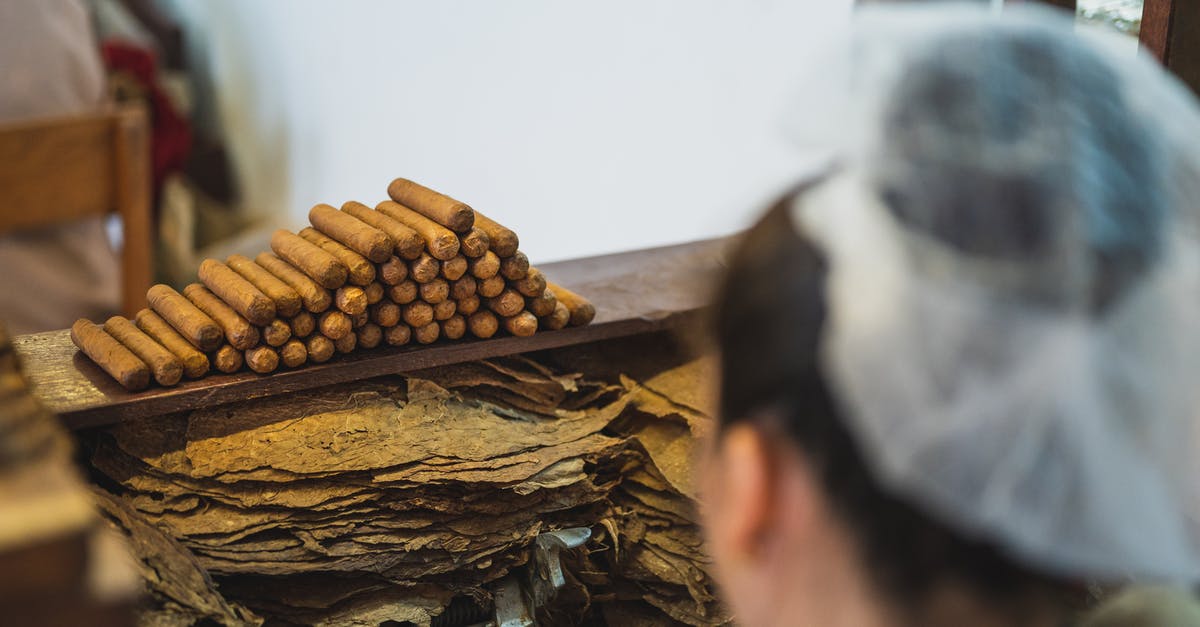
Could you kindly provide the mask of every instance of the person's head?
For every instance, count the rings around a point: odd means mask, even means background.
[[[1134,100],[1126,75],[1060,23],[1034,11],[1032,17],[971,19],[882,44],[877,24],[851,58],[870,67],[851,83],[874,90],[843,119],[812,122],[849,125],[829,173],[786,195],[737,243],[718,294],[713,333],[720,353],[720,428],[704,471],[705,522],[718,580],[740,623],[751,625],[1061,625],[1082,598],[1085,582],[1141,577],[1179,579],[1197,576],[1199,551],[1186,515],[1195,493],[1180,478],[1181,436],[1194,435],[1192,415],[1200,397],[1175,370],[1193,362],[1200,298],[1181,289],[1200,286],[1187,191],[1171,179],[1200,161],[1180,156]],[[1147,82],[1173,97],[1164,107],[1194,123],[1196,107],[1156,73]]]

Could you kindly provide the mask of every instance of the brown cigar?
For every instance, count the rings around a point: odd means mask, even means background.
[[[503,318],[503,325],[506,331],[515,336],[522,337],[526,337],[534,335],[538,329],[538,320],[533,314],[527,311],[523,311],[516,315]]]
[[[539,318],[539,325],[543,328],[550,330],[558,330],[566,327],[570,320],[570,311],[563,303],[556,300],[554,303],[554,307],[551,313],[545,316]]]
[[[338,309],[350,315],[355,315],[364,312],[368,304],[366,294],[362,288],[354,286],[344,286],[336,291],[335,296],[335,304]]]
[[[452,231],[418,213],[407,207],[393,201],[383,201],[377,205],[376,209],[418,232],[424,238],[428,251],[436,258],[440,260],[448,259],[458,254],[460,245],[457,235]]]
[[[405,280],[408,276],[408,265],[403,259],[394,256],[383,264],[380,265],[377,275],[382,282],[387,285],[395,285]]]
[[[393,302],[387,301],[383,301],[371,307],[370,312],[371,321],[382,327],[387,328],[393,327],[399,323],[401,315],[401,311],[400,306]]]
[[[430,282],[421,284],[419,288],[421,298],[426,302],[433,305],[443,302],[449,297],[449,284],[445,279],[437,278]]]
[[[519,247],[519,240],[515,232],[476,212],[475,226],[484,231],[490,240],[490,247],[493,252],[500,257],[509,257],[515,254]]]
[[[441,262],[429,255],[424,253],[419,257],[409,263],[409,277],[413,280],[419,283],[426,283],[438,277],[441,269]]]
[[[317,204],[309,212],[309,220],[317,229],[375,263],[382,263],[392,256],[395,246],[393,239],[383,231],[347,213],[342,212],[327,204]]]
[[[411,329],[406,325],[399,325],[386,329],[384,336],[386,343],[390,346],[401,346],[409,343],[411,339]]]
[[[451,281],[457,280],[465,275],[468,269],[468,265],[467,258],[461,255],[458,255],[442,263],[441,273],[444,278]]]
[[[524,278],[514,281],[513,286],[518,292],[527,297],[535,297],[545,293],[546,287],[546,281],[545,277],[538,269],[530,267]]]
[[[292,334],[291,328],[287,322],[279,319],[274,319],[262,329],[261,333],[262,341],[272,347],[278,347],[282,346],[291,338]]]
[[[352,332],[334,340],[334,347],[338,353],[346,354],[351,352],[357,347],[357,335]]]
[[[219,371],[226,374],[235,372],[241,369],[244,363],[243,353],[228,344],[224,344],[214,354],[212,359],[214,367]]]
[[[468,318],[468,327],[471,333],[476,337],[482,339],[486,339],[494,336],[499,329],[499,321],[493,312],[486,310],[481,310],[471,314]]]
[[[347,282],[360,286],[368,284],[375,279],[375,267],[367,258],[321,232],[311,227],[306,227],[299,232],[300,237],[319,247],[337,259],[347,270]]]
[[[281,258],[294,266],[326,289],[335,289],[346,283],[348,276],[348,268],[333,255],[299,235],[281,229],[274,232],[271,239],[271,248]],[[262,255],[256,259],[262,264]],[[280,276],[281,279],[288,280],[284,277]]]
[[[383,331],[381,327],[373,323],[368,323],[356,330],[357,342],[358,347],[365,349],[369,349],[377,347],[382,342],[383,336]]]
[[[372,305],[378,303],[383,299],[385,292],[383,283],[374,282],[363,288],[367,304]]]
[[[494,312],[503,317],[515,316],[524,309],[525,301],[521,294],[511,288],[502,291],[498,296],[485,299],[485,304]]]
[[[542,317],[550,315],[554,312],[557,300],[552,292],[543,288],[543,291],[539,294],[526,299],[526,306],[535,316]]]
[[[143,309],[135,316],[135,322],[140,329],[172,353],[180,360],[184,376],[191,378],[199,378],[208,372],[210,364],[207,356],[198,350],[157,314],[149,309]]]
[[[229,256],[226,261],[227,265],[253,285],[260,291],[273,301],[278,316],[288,318],[297,315],[303,306],[303,302],[299,294],[296,290],[264,268],[245,256],[235,254]]]
[[[306,342],[306,347],[308,354],[309,360],[315,363],[322,363],[329,360],[333,355],[335,351],[335,347],[333,341],[323,335],[317,334],[309,337]]]
[[[279,355],[275,350],[267,346],[259,345],[245,351],[245,361],[251,370],[260,374],[266,374],[275,371],[280,363]]]
[[[476,278],[481,280],[485,280],[496,276],[499,272],[501,264],[500,258],[493,252],[489,250],[481,257],[469,259],[468,264],[471,275]]]
[[[352,320],[344,313],[337,310],[331,310],[321,314],[319,321],[319,327],[322,334],[335,341],[352,332]]]
[[[256,258],[256,262],[270,273],[290,286],[300,295],[305,308],[312,313],[319,313],[324,311],[332,305],[332,296],[330,292],[294,266],[270,253],[262,252]]]
[[[137,327],[134,323],[120,316],[112,316],[103,326],[104,331],[131,351],[149,367],[156,382],[163,386],[173,386],[179,382],[183,374],[183,364],[175,355]]]
[[[411,208],[422,215],[453,231],[462,232],[470,229],[474,222],[474,213],[471,207],[466,204],[407,179],[397,178],[388,185],[388,195],[398,203]]]
[[[293,336],[300,338],[307,337],[315,331],[316,324],[316,320],[312,313],[307,311],[303,311],[290,319],[289,324],[291,328]]]
[[[433,304],[434,320],[439,321],[445,321],[455,314],[457,306],[455,300],[445,300],[434,305]]]
[[[460,339],[465,335],[467,328],[466,319],[461,315],[455,314],[441,323],[441,333],[443,337],[452,340],[456,340]]]
[[[70,333],[71,340],[78,348],[120,384],[127,389],[133,391],[145,389],[149,385],[151,373],[149,366],[130,350],[115,339],[99,326],[85,319],[75,321]]]
[[[490,246],[490,241],[486,233],[477,227],[473,227],[471,230],[460,235],[460,253],[467,257],[474,258],[482,256],[487,252]]]
[[[220,325],[224,332],[225,339],[237,350],[246,350],[258,344],[260,337],[258,329],[223,301],[201,284],[192,283],[185,288],[183,294],[197,307]]]
[[[433,309],[431,305],[422,301],[416,301],[402,307],[402,318],[406,324],[415,330],[428,324],[433,321]]]
[[[548,283],[546,288],[553,292],[559,302],[563,303],[570,312],[570,326],[576,326],[587,325],[593,320],[596,314],[595,308],[591,302],[579,295],[556,284]]]
[[[280,359],[283,365],[289,368],[295,368],[301,366],[307,361],[308,353],[306,348],[304,342],[295,338],[289,340],[279,349]]]
[[[199,268],[198,277],[205,286],[232,308],[253,324],[260,326],[268,324],[276,315],[274,302],[247,280],[224,264],[214,259],[204,259]]]
[[[357,314],[349,315],[351,320],[353,329],[357,329],[363,326],[369,322],[369,314],[365,310]]]
[[[506,283],[504,279],[501,275],[497,275],[490,278],[482,280],[477,282],[477,294],[484,298],[493,298],[498,296],[506,289]]]
[[[342,205],[341,210],[387,234],[395,242],[395,254],[405,259],[412,259],[418,257],[425,247],[425,240],[419,233],[391,217],[372,209],[366,205],[353,201],[348,201]]]
[[[147,293],[150,308],[159,315],[195,347],[202,351],[213,351],[221,344],[224,334],[220,326],[183,296],[167,285],[158,284],[151,287]]]
[[[438,322],[431,322],[423,326],[414,328],[413,335],[418,344],[430,344],[436,341],[440,335],[440,326]]]
[[[527,256],[522,252],[518,251],[514,255],[502,259],[500,266],[500,274],[510,280],[519,280],[525,278],[529,270],[530,266]]]
[[[477,288],[477,282],[473,277],[465,276],[453,281],[450,285],[450,296],[456,300],[475,295]]]
[[[469,316],[479,310],[481,306],[481,299],[477,294],[456,300],[457,307],[456,305],[457,312],[465,316]]]
[[[419,285],[415,282],[411,280],[407,280],[399,284],[388,289],[388,295],[389,299],[398,304],[403,305],[413,302],[419,296]]]

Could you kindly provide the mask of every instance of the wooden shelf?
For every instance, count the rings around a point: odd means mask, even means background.
[[[66,330],[14,337],[14,346],[37,397],[74,429],[298,391],[327,385],[486,358],[568,346],[674,328],[689,322],[707,304],[715,275],[722,268],[722,239],[699,242],[546,264],[539,267],[550,279],[590,298],[598,309],[596,319],[590,326],[540,332],[529,338],[502,337],[486,340],[440,342],[426,346],[386,347],[339,356],[326,363],[261,375],[250,372],[212,375],[168,388],[154,387],[142,392],[128,393],[73,346]]]

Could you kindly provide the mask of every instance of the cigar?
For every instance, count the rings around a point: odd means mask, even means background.
[[[544,288],[541,293],[526,299],[526,308],[536,316],[540,318],[551,315],[554,311],[557,300],[552,292]]]
[[[195,347],[202,351],[210,351],[219,347],[225,334],[218,324],[175,290],[165,284],[158,284],[151,287],[147,293],[150,308],[167,322]]]
[[[395,254],[405,259],[412,259],[418,257],[425,247],[425,240],[419,233],[391,217],[372,209],[366,205],[353,201],[348,201],[342,205],[341,210],[370,225],[382,231],[392,238],[395,245]]]
[[[352,332],[352,321],[346,314],[338,310],[331,310],[321,314],[319,321],[319,326],[321,333],[332,340],[337,340]]]
[[[156,313],[149,309],[143,309],[135,316],[135,323],[140,329],[172,353],[181,363],[184,376],[194,379],[202,376],[207,373],[210,367],[208,357],[197,349]]]
[[[519,247],[519,240],[515,232],[476,212],[475,226],[484,231],[490,240],[490,248],[498,257],[509,257],[515,254]]]
[[[427,254],[423,253],[420,257],[410,262],[409,267],[409,275],[411,279],[419,283],[426,283],[438,277],[441,270],[441,262]]]
[[[315,363],[322,363],[329,360],[333,355],[335,351],[334,341],[323,335],[317,334],[311,336],[306,340],[306,344],[309,360]]]
[[[332,305],[332,297],[329,291],[294,266],[270,253],[262,252],[256,258],[256,262],[270,273],[290,286],[300,295],[304,306],[309,312],[318,313],[325,311]]]
[[[278,316],[286,318],[292,317],[298,314],[303,306],[303,302],[299,294],[295,289],[252,260],[242,255],[235,254],[229,256],[226,261],[227,265],[240,275],[273,301]]]
[[[468,265],[467,258],[460,254],[442,263],[441,273],[444,278],[451,281],[457,280],[465,275],[468,269]]]
[[[588,324],[594,319],[596,312],[594,305],[589,301],[581,296],[556,284],[547,282],[547,289],[553,292],[558,301],[563,303],[570,312],[570,326],[580,326]]]
[[[274,319],[261,330],[261,337],[263,342],[272,347],[279,347],[288,342],[292,335],[291,327],[285,321],[278,319]]]
[[[175,355],[137,327],[134,323],[120,316],[112,316],[103,326],[103,330],[119,342],[148,366],[156,382],[163,386],[173,386],[179,382],[183,373],[183,364]]]
[[[486,310],[480,310],[470,315],[467,320],[470,332],[476,337],[482,339],[486,339],[494,336],[499,329],[499,321],[493,312]]]
[[[411,339],[411,329],[406,325],[398,325],[387,329],[384,333],[385,342],[390,346],[401,346],[409,343]]]
[[[436,341],[440,335],[440,326],[438,322],[431,322],[426,325],[414,328],[413,335],[418,344],[430,344]]]
[[[527,311],[522,311],[514,316],[503,318],[503,325],[506,331],[515,336],[522,337],[526,337],[534,335],[538,329],[538,320],[533,314]]]
[[[433,309],[431,305],[422,301],[416,301],[402,307],[402,318],[406,324],[415,330],[428,324],[433,321]]]
[[[502,258],[500,266],[500,274],[510,280],[519,280],[525,278],[529,270],[530,266],[527,256],[522,252],[518,251],[509,257]]]
[[[251,323],[260,326],[268,324],[276,315],[274,302],[247,280],[224,264],[214,259],[205,259],[200,265],[198,275],[200,281],[212,292]]]
[[[457,307],[456,305],[457,312],[465,316],[469,316],[479,310],[481,306],[481,299],[477,294],[456,300]]]
[[[70,333],[71,340],[81,351],[126,389],[133,391],[145,389],[149,385],[151,373],[149,366],[130,350],[115,339],[99,326],[85,319],[75,321]]]
[[[273,251],[282,259],[291,264],[326,289],[335,289],[346,283],[348,276],[348,268],[336,257],[315,244],[300,236],[281,229],[274,232],[270,244]],[[262,264],[262,254],[256,259]],[[286,280],[287,278],[275,273],[280,278]],[[299,291],[297,285],[291,284]],[[302,290],[300,295],[305,296]]]
[[[448,283],[445,279],[437,278],[429,282],[420,285],[419,290],[421,299],[430,304],[435,305],[444,301],[449,297],[450,288]]]
[[[368,304],[366,294],[362,288],[355,286],[344,286],[336,290],[334,301],[337,308],[349,315],[355,315],[364,312]]]
[[[308,352],[303,341],[293,338],[289,340],[279,349],[280,359],[283,365],[289,368],[296,368],[306,363],[308,356]]]
[[[473,277],[481,280],[485,280],[496,276],[499,272],[501,264],[500,258],[493,252],[489,250],[483,256],[476,258],[472,258],[468,260],[469,271]]]
[[[214,367],[219,371],[226,374],[235,372],[241,369],[244,362],[243,353],[228,344],[224,344],[215,352],[212,359]]]
[[[356,348],[357,342],[357,336],[355,333],[351,332],[333,341],[335,349],[339,353],[346,354],[351,352]]]
[[[455,232],[462,232],[472,228],[475,218],[473,209],[466,204],[407,179],[397,178],[389,184],[387,192],[393,200],[411,209],[437,223]]]
[[[312,313],[306,311],[302,311],[288,321],[291,328],[293,336],[300,338],[307,337],[315,331],[316,324],[316,320]]]
[[[387,285],[395,285],[405,280],[408,276],[408,264],[401,258],[394,256],[386,262],[380,265],[378,270],[377,275],[382,282]],[[416,256],[419,257],[420,253]]]
[[[348,314],[351,320],[352,326],[353,329],[357,329],[369,323],[369,314],[365,311],[352,315]]]
[[[387,301],[383,301],[371,307],[370,312],[371,321],[380,326],[385,328],[389,328],[399,324],[401,316],[401,310],[400,306],[393,302]]]
[[[444,300],[434,305],[433,306],[433,316],[435,321],[445,321],[455,314],[458,306],[454,300]]]
[[[506,287],[506,282],[502,275],[496,275],[489,278],[477,281],[477,294],[484,298],[492,298],[500,295]]]
[[[377,347],[382,342],[383,336],[383,331],[381,327],[373,323],[368,323],[356,330],[357,342],[358,347],[365,349],[369,349]]]
[[[450,283],[450,296],[456,300],[475,295],[477,288],[477,281],[472,277],[468,276],[464,276]]]
[[[244,354],[246,363],[252,371],[261,374],[266,374],[274,371],[278,366],[280,361],[278,353],[273,349],[267,346],[259,345],[246,350]]]
[[[300,237],[317,246],[337,259],[347,270],[347,282],[360,286],[368,284],[375,279],[375,267],[367,258],[321,232],[311,227],[306,227],[299,232]]]
[[[490,247],[490,240],[485,232],[474,226],[471,230],[460,235],[460,252],[467,257],[476,258],[484,255]]]
[[[388,295],[389,299],[398,304],[403,305],[413,302],[419,296],[419,285],[410,279],[388,289]]]
[[[367,304],[372,305],[378,303],[383,299],[385,292],[383,283],[374,282],[363,288]]]
[[[545,293],[546,289],[546,281],[545,277],[538,269],[530,267],[524,278],[513,281],[513,288],[526,297],[536,297]]]
[[[411,228],[419,233],[425,241],[426,247],[433,256],[440,260],[448,259],[458,254],[460,245],[457,235],[451,230],[433,221],[405,206],[393,201],[383,201],[376,206],[377,210]]]
[[[502,317],[506,317],[515,316],[525,308],[525,301],[521,294],[511,288],[506,288],[498,296],[490,298],[486,298],[484,302],[493,312]]]
[[[348,213],[342,212],[327,204],[317,204],[309,212],[309,220],[317,229],[375,263],[382,263],[392,256],[395,246],[393,239],[383,231],[363,221]]]
[[[549,330],[558,330],[566,327],[570,321],[570,310],[561,302],[555,300],[553,309],[551,313],[545,316],[539,317],[539,326]]]
[[[441,323],[441,333],[443,337],[452,340],[457,340],[462,338],[465,334],[467,329],[467,325],[465,317],[459,314],[455,314]]]
[[[217,323],[223,329],[225,338],[236,350],[246,350],[258,344],[260,337],[258,329],[223,301],[201,284],[192,283],[185,288],[183,294],[198,308]]]

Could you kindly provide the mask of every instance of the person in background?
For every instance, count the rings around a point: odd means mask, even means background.
[[[802,144],[830,155],[829,172],[786,195],[737,243],[718,297],[713,331],[720,354],[720,428],[704,468],[704,521],[717,579],[739,625],[837,626],[1200,626],[1200,612],[1186,588],[1200,578],[1197,473],[1200,397],[1200,258],[1195,221],[1200,203],[1200,110],[1185,89],[1147,59],[1124,58],[1053,10],[1027,8],[996,16],[980,10],[930,5],[865,9],[856,16],[855,34],[821,59],[791,126]],[[1097,589],[1124,591],[1094,609]]]

